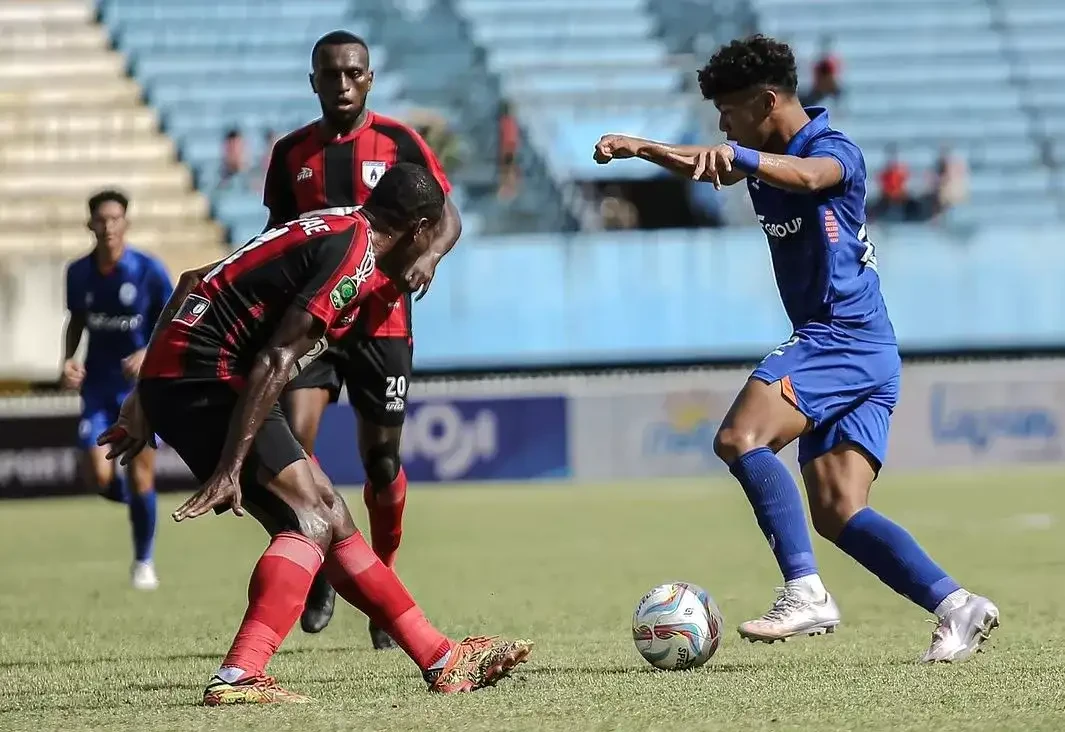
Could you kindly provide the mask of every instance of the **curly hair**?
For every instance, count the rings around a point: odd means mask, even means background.
[[[758,33],[741,40],[735,40],[719,49],[698,73],[699,87],[705,99],[712,100],[725,95],[756,87],[769,87],[794,95],[798,85],[796,64],[793,52],[788,45]]]

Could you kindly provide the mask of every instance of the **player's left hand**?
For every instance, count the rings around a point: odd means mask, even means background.
[[[691,178],[696,181],[703,180],[710,180],[718,190],[722,187],[722,177],[731,173],[735,152],[731,146],[726,144],[718,144],[699,152],[694,158],[682,156],[670,155],[676,161],[690,164],[694,162],[694,167]]]
[[[120,457],[120,464],[124,466],[129,464],[146,446],[157,447],[156,438],[140,405],[137,393],[134,389],[123,401],[117,421],[101,434],[97,441],[97,446],[111,446],[105,458],[111,461]]]
[[[427,293],[435,274],[435,270],[440,259],[433,252],[427,252],[421,256],[403,273],[403,277],[410,291],[419,293],[414,297],[416,301],[421,299]]]
[[[137,379],[147,349],[141,349],[129,355],[121,361],[121,368],[126,378],[132,381]]]
[[[225,506],[232,509],[233,513],[238,516],[243,516],[242,499],[239,472],[234,473],[228,470],[217,471],[213,474],[197,493],[192,496],[176,510],[172,514],[172,518],[177,522],[184,520],[198,517],[219,506]]]

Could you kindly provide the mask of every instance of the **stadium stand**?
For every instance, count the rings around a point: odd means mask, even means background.
[[[753,0],[759,28],[788,40],[796,47],[803,70],[811,68],[821,39],[828,35],[843,62],[846,92],[834,120],[863,146],[871,172],[883,166],[886,146],[897,142],[903,158],[915,172],[928,171],[940,145],[947,142],[967,158],[971,170],[970,203],[957,213],[969,223],[987,223],[1018,216],[1035,220],[1058,217],[1060,210],[1054,195],[1051,168],[1044,163],[1038,121],[1040,114],[1029,97],[1027,86],[1035,74],[1055,68],[1053,63],[1041,66],[1017,52],[1016,34],[1002,21],[1062,17],[1063,10],[1051,2],[991,2],[987,0],[946,0],[932,4],[909,0],[894,0],[882,3],[856,3],[845,0],[817,0],[815,14],[805,2],[801,7],[786,0]],[[878,193],[874,184],[869,198]]]
[[[466,37],[464,24],[445,3],[406,13],[391,2],[363,6],[342,0],[278,0],[267,5],[249,0],[190,0],[179,5],[161,0],[100,0],[101,16],[110,28],[115,45],[129,57],[131,72],[142,85],[183,157],[194,170],[198,186],[211,196],[214,213],[227,226],[232,244],[242,242],[262,229],[261,184],[268,132],[282,134],[315,118],[319,109],[307,82],[310,49],[317,36],[340,27],[367,38],[377,74],[369,102],[378,112],[404,118],[425,106],[444,116],[452,128],[467,140],[460,170],[449,170],[457,189],[453,196],[464,213],[464,230],[476,234],[494,191],[494,112],[499,100],[491,79],[478,62],[475,48]],[[530,171],[521,205],[509,207],[495,217],[518,217],[522,229],[557,228],[555,216],[529,216],[531,211],[560,210],[557,192],[537,174],[535,162],[526,157]],[[220,187],[222,138],[229,129],[239,129],[249,147],[250,171]]]
[[[143,103],[140,87],[126,76],[124,59],[110,48],[106,31],[96,23],[94,3],[87,0],[30,0],[16,4],[0,4],[0,168],[0,251],[6,255],[47,252],[67,256],[87,249],[90,239],[85,229],[87,196],[99,188],[116,186],[128,192],[133,199],[134,241],[142,247],[159,252],[173,268],[186,267],[216,258],[222,237],[219,227],[209,219],[207,200],[194,190],[189,170],[177,161],[172,142],[160,133],[157,114]]]
[[[592,162],[590,150],[603,131],[624,131],[632,134],[674,138],[682,135],[690,121],[694,98],[677,93],[682,89],[681,71],[669,64],[669,49],[657,33],[656,22],[644,0],[586,0],[577,4],[561,0],[455,0],[456,9],[470,22],[472,39],[485,50],[487,67],[499,76],[503,94],[514,102],[531,143],[539,148],[553,177],[560,181],[622,175],[645,177],[654,171],[637,160],[608,171]]]

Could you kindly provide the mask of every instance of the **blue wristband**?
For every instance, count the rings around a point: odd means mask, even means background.
[[[758,151],[738,145],[732,142],[726,143],[733,149],[734,153],[733,167],[746,173],[752,174],[758,171],[760,160],[760,156]]]

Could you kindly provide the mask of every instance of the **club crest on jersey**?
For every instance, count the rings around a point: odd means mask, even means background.
[[[363,183],[371,188],[375,187],[377,183],[385,172],[388,164],[384,161],[363,161],[361,169]]]
[[[339,281],[330,294],[330,299],[333,306],[337,311],[341,310],[348,304],[358,296],[358,284],[350,276],[345,276]]]
[[[309,180],[313,176],[313,172],[311,168],[307,167],[302,167],[296,177],[296,182],[301,182],[305,180]]]
[[[118,292],[118,296],[121,303],[126,306],[132,305],[136,298],[137,294],[137,287],[133,284],[128,282],[121,285]]]
[[[209,300],[198,295],[190,293],[183,302],[172,321],[184,323],[184,325],[193,326],[199,321],[209,308],[210,304]]]

